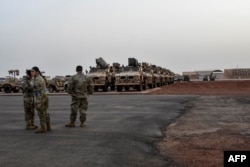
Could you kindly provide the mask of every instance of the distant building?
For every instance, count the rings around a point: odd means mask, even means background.
[[[226,69],[224,70],[224,74],[222,79],[250,79],[250,68],[237,68],[235,69]]]
[[[182,75],[185,76],[189,76],[191,81],[197,80],[198,81],[206,80],[210,80],[211,78],[215,80],[222,80],[239,79],[250,79],[250,68],[238,68],[234,69],[224,69],[224,71],[218,69],[214,70],[205,70],[195,71],[183,72]]]

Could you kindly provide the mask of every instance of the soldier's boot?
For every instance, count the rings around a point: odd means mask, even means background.
[[[32,125],[28,125],[27,127],[26,125],[26,130],[32,130],[37,129],[37,126]]]
[[[85,127],[86,125],[86,123],[85,122],[81,122],[80,127]]]
[[[26,130],[33,130],[37,128],[37,127],[34,126],[31,121],[27,121],[26,126]]]
[[[65,127],[75,127],[75,122],[70,122],[70,123],[65,125]]]
[[[47,131],[51,131],[50,117],[48,113],[46,120]]]
[[[34,120],[31,120],[31,125],[29,126],[31,126],[35,129],[39,128],[37,127],[39,126],[34,125]]]
[[[45,133],[46,131],[46,130],[45,126],[41,126],[41,128],[34,132],[37,133]]]

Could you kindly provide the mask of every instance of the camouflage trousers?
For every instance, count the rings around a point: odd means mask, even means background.
[[[40,118],[40,123],[41,127],[46,127],[46,123],[50,122],[49,112],[48,114],[47,112],[49,104],[49,100],[47,95],[40,95],[36,97],[35,98],[35,106],[38,112],[39,120]]]
[[[78,110],[80,114],[80,120],[81,122],[85,122],[86,121],[86,117],[88,106],[88,99],[86,98],[82,98],[72,97],[71,109],[71,113],[70,118],[71,122],[75,122],[76,121]]]
[[[34,125],[35,112],[34,111],[34,101],[33,97],[24,97],[23,101],[24,105],[25,119],[26,126]]]

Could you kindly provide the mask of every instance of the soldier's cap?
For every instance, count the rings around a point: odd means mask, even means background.
[[[77,73],[78,71],[82,71],[83,67],[82,69],[82,66],[78,65],[76,68]]]

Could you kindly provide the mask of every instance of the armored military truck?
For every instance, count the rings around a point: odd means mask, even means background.
[[[5,81],[5,78],[4,77],[0,77],[0,93],[2,91],[2,87]]]
[[[171,70],[167,69],[166,74],[166,80],[167,84],[173,84],[174,83],[175,73],[174,74]]]
[[[142,65],[143,70],[146,76],[146,77],[147,83],[146,81],[148,88],[149,88],[151,89],[155,87],[155,81],[152,66],[145,62],[143,62]]]
[[[2,88],[5,93],[9,93],[13,92],[16,93],[20,91],[21,90],[22,90],[21,82],[22,81],[15,76],[19,76],[19,70],[9,70],[8,73],[9,71],[9,76],[5,78],[4,82],[2,84]]]
[[[118,92],[123,90],[123,88],[127,91],[131,89],[129,88],[137,89],[135,90],[140,91],[147,88],[147,79],[145,74],[142,69],[142,68],[141,64],[140,66],[137,59],[133,58],[128,58],[128,66],[125,66],[120,73],[116,74],[116,88]]]
[[[160,85],[161,80],[158,70],[157,72],[157,68],[156,65],[151,65],[151,66],[153,73],[153,78],[155,87],[159,87]]]
[[[51,79],[47,79],[47,85],[48,83],[47,87],[48,85],[48,91],[51,93],[55,92],[64,91],[64,88],[65,84],[64,86],[65,81],[65,77],[63,76],[56,76]]]
[[[122,68],[119,63],[115,62],[114,62],[112,66],[110,67],[111,79],[110,89],[112,90],[116,90],[115,89],[116,76],[114,76],[122,71]]]
[[[90,71],[88,72],[87,76],[93,80],[94,84],[94,90],[97,91],[100,89],[104,92],[108,91],[108,89],[110,86],[112,90],[113,89],[115,88],[114,78],[112,81],[112,74],[110,70],[110,65],[106,63],[106,61],[101,57],[96,59],[96,67],[90,67]]]

